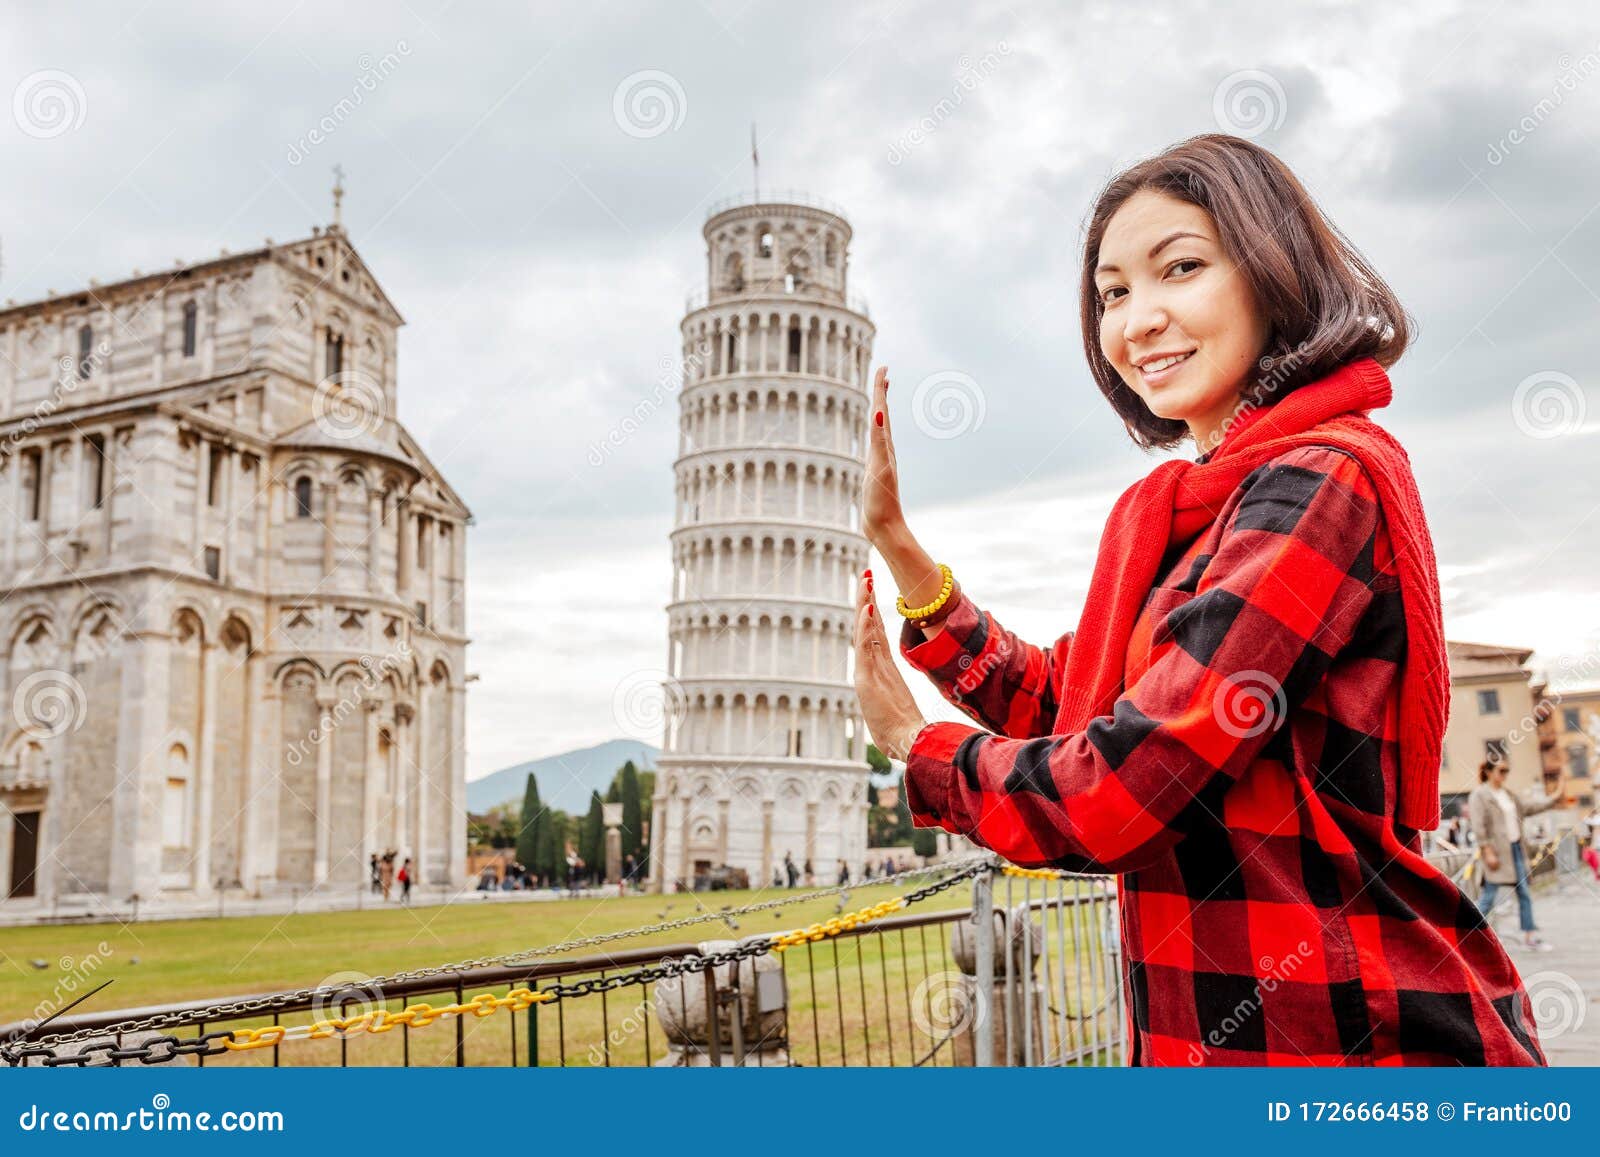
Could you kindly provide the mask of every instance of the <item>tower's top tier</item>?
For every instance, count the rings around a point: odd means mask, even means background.
[[[748,195],[713,205],[703,230],[708,249],[707,302],[712,303],[773,297],[804,296],[848,305],[848,247],[853,231],[839,208],[810,196],[786,191],[758,200]]]

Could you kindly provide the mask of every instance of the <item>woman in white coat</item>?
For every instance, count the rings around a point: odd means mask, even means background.
[[[1540,937],[1534,919],[1523,836],[1523,819],[1558,805],[1565,797],[1566,777],[1564,771],[1553,793],[1531,804],[1505,788],[1510,766],[1503,760],[1490,759],[1480,765],[1480,785],[1469,797],[1468,808],[1474,835],[1484,861],[1485,881],[1478,903],[1478,909],[1487,916],[1493,907],[1501,885],[1514,886],[1519,906],[1519,921],[1525,945],[1531,949],[1549,951],[1553,947]]]

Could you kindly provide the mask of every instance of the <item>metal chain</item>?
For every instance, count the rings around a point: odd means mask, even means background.
[[[186,1040],[166,1035],[131,1048],[120,1048],[113,1042],[98,1043],[70,1056],[58,1055],[56,1048],[83,1040],[209,1021],[236,1019],[311,999],[320,994],[339,995],[345,988],[328,987],[280,993],[253,1000],[227,1003],[47,1037],[28,1045],[0,1044],[0,1057],[14,1067],[32,1056],[43,1056],[46,1066],[85,1065],[104,1052],[107,1063],[132,1059],[148,1065],[180,1055],[218,1055],[229,1050],[223,1045],[208,1047],[206,1041],[232,1038],[232,1032],[217,1032]],[[711,955],[669,960],[630,972],[566,983],[555,983],[538,990],[557,999],[583,996],[711,968],[769,952],[776,936],[765,936]],[[500,957],[484,958],[489,964],[550,954],[577,946],[625,938],[844,893],[851,886],[845,885],[726,911],[710,912],[662,925],[598,935]],[[883,883],[958,868],[955,874],[903,896],[905,904],[917,902],[994,867],[994,858],[987,854],[958,861],[910,870],[884,878]],[[387,978],[375,978],[361,986],[382,989],[382,983],[459,971],[484,965],[475,962],[413,970]],[[159,1053],[164,1046],[172,1051]]]

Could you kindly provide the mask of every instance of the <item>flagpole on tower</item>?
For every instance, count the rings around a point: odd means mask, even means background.
[[[342,231],[342,202],[345,191],[343,183],[344,172],[341,164],[335,164],[332,170],[335,177],[335,183],[332,190],[333,202],[333,228]]]
[[[754,187],[755,201],[760,202],[759,187],[759,157],[757,143],[756,125],[752,121],[751,132],[751,151],[754,175]]]

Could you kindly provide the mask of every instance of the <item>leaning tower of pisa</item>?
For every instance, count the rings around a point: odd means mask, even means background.
[[[819,881],[833,881],[841,858],[859,878],[866,850],[867,739],[854,694],[851,646],[854,582],[869,558],[859,510],[870,398],[866,389],[874,330],[864,304],[850,295],[847,274],[851,228],[839,210],[806,196],[785,194],[763,200],[744,198],[712,208],[703,230],[708,252],[707,285],[687,303],[682,329],[683,372],[672,557],[666,728],[652,803],[652,886],[670,892],[721,864],[746,869],[754,886],[768,885],[788,854],[798,866],[810,859]]]

